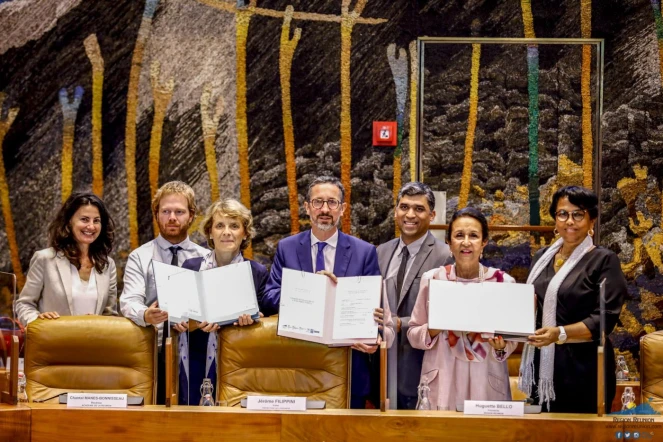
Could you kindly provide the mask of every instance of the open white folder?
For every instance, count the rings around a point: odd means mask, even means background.
[[[490,282],[465,284],[448,281],[431,280],[429,289],[428,324],[429,329],[475,332],[501,335],[504,339],[518,341],[527,341],[527,336],[535,334],[535,297],[533,284],[494,283]]]
[[[170,265],[152,260],[159,308],[168,312],[170,322],[177,322],[186,321],[192,319],[202,322],[215,323],[222,325],[234,322],[242,315],[248,314],[257,319],[259,315],[259,309],[253,279],[250,262],[246,261],[199,272]]]
[[[332,346],[347,346],[357,342],[368,344],[377,344],[378,326],[374,319],[374,310],[380,307],[381,276],[339,277],[336,286],[328,276],[283,268],[279,316],[277,335],[304,340]]]

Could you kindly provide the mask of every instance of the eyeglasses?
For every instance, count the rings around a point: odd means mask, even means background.
[[[586,210],[575,210],[571,212],[564,210],[560,210],[555,213],[557,220],[564,222],[568,220],[570,214],[574,221],[579,222],[583,220],[585,216]]]
[[[322,209],[325,203],[326,203],[329,209],[331,210],[335,210],[339,208],[341,204],[342,203],[338,200],[334,199],[323,200],[318,198],[319,199],[314,199],[310,201],[311,206],[316,209]]]

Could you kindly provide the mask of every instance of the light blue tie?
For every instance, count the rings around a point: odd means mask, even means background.
[[[318,272],[322,270],[325,270],[325,261],[323,252],[324,248],[328,245],[324,242],[318,242],[318,247],[316,259],[316,272]]]

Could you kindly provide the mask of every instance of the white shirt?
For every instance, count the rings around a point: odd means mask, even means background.
[[[315,236],[311,229],[311,245],[312,267],[314,273],[318,271],[316,268],[316,262],[318,250],[318,242],[324,242],[327,244],[323,250],[325,265],[325,270],[333,273],[337,246],[338,242],[338,228],[331,237],[325,241],[321,241]]]
[[[81,279],[78,269],[72,264],[70,264],[71,268],[72,286],[72,308],[73,306],[72,316],[80,315],[95,314],[98,296],[97,291],[96,279],[95,274],[96,272],[94,268],[91,269],[89,281],[85,281]]]
[[[131,252],[124,270],[124,286],[120,301],[120,308],[123,316],[127,317],[140,326],[147,326],[144,320],[144,312],[157,298],[153,270],[150,264],[152,260],[170,264],[172,257],[172,253],[168,248],[174,245],[169,242],[159,235],[158,237]],[[190,241],[188,237],[178,245],[183,249],[178,251],[178,264],[181,265],[186,259],[206,256],[210,251]]]
[[[406,267],[406,271],[404,277],[404,282],[407,277],[407,275],[412,267],[415,257],[420,250],[427,236],[428,235],[423,235],[422,237],[411,243],[407,246],[404,243],[401,239],[391,259],[385,279],[396,278],[400,267],[403,249],[407,247],[410,254]]]

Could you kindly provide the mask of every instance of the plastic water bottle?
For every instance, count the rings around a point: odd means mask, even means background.
[[[426,376],[423,376],[420,383],[418,387],[418,401],[416,407],[417,410],[431,410],[431,405],[429,399],[429,395],[430,389],[428,380]]]
[[[212,385],[210,378],[205,378],[200,388],[201,396],[199,406],[214,406],[213,390],[214,388]]]
[[[17,395],[19,404],[20,403],[27,403],[29,402],[27,393],[26,388],[27,381],[24,373],[19,371],[18,376],[18,390]]]

